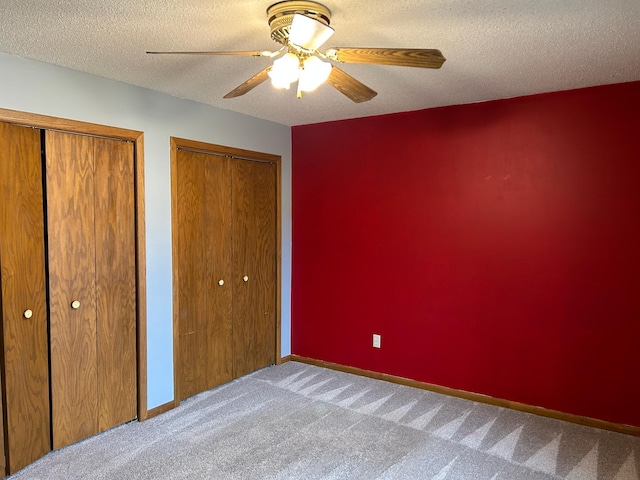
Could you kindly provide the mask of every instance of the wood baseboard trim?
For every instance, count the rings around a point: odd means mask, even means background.
[[[172,400],[172,401],[166,403],[153,408],[149,410],[147,414],[146,419],[147,420],[162,414],[173,409],[178,406],[176,402]]]
[[[276,361],[276,365],[280,365],[287,362],[292,361],[292,355],[287,355],[287,356],[280,358]]]
[[[287,361],[294,361],[357,375],[421,389],[477,402],[524,412],[568,422],[634,436],[640,437],[640,427],[615,423],[597,419],[562,412],[545,408],[502,399],[480,394],[413,380],[406,378],[357,368],[295,355],[287,356]]]

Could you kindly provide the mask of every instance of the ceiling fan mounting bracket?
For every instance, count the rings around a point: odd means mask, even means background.
[[[278,43],[287,46],[292,21],[295,14],[300,14],[318,21],[327,26],[330,24],[331,11],[325,6],[314,1],[290,0],[276,3],[270,6],[267,10],[268,23],[271,29],[271,38]]]

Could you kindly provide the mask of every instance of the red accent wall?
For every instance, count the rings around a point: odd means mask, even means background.
[[[573,91],[297,127],[293,127],[293,222],[292,353],[613,422],[640,426],[640,122],[640,81]],[[382,334],[382,349],[372,348],[372,333]]]

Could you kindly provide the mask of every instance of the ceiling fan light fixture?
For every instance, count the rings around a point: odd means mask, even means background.
[[[315,51],[329,39],[334,34],[334,29],[318,21],[300,14],[295,14],[292,22],[288,40],[288,43],[305,49],[311,51]]]
[[[297,0],[290,0],[288,1],[280,1],[270,6],[267,10],[268,21],[271,31],[271,36],[273,40],[283,45],[287,45],[289,41],[289,35],[295,15],[300,15],[311,19],[316,22],[328,27],[330,23],[331,12],[327,7],[315,1]],[[310,50],[315,50],[300,44],[295,44]],[[334,29],[329,29],[332,33]]]
[[[333,47],[323,52],[318,50],[335,31],[330,26],[331,12],[327,7],[315,1],[305,0],[284,0],[273,4],[266,11],[272,39],[282,46],[276,51],[194,51],[172,52],[146,52],[150,54],[220,55],[264,57],[275,59],[273,64],[264,68],[256,74],[225,95],[224,98],[236,98],[249,92],[270,78],[274,87],[289,89],[292,83],[297,83],[297,97],[301,98],[303,91],[310,92],[325,82],[356,103],[368,101],[377,96],[376,92],[330,62],[342,64],[351,63],[439,69],[446,60],[438,49],[395,48],[377,48]]]
[[[303,65],[300,71],[298,90],[308,92],[313,91],[326,81],[330,74],[333,67],[330,63],[326,62],[315,56],[311,56],[304,60]]]
[[[275,88],[283,89],[290,89],[290,84],[295,82],[299,79],[300,71],[300,62],[297,56],[292,53],[288,53],[274,61],[273,65],[267,74],[271,78],[272,84]]]

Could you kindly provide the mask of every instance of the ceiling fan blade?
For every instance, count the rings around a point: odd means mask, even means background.
[[[376,96],[378,93],[371,89],[337,67],[334,65],[326,82],[356,103],[361,103],[370,100]]]
[[[147,51],[146,54],[160,55],[164,55],[168,54],[175,55],[224,55],[243,56],[247,56],[260,57],[265,56],[269,57],[274,56],[274,52],[266,51],[170,51],[166,52],[156,51]]]
[[[344,48],[340,47],[327,50],[326,55],[332,60],[345,63],[377,64],[381,65],[402,66],[428,68],[440,68],[446,59],[438,49],[408,49],[386,48]]]
[[[334,29],[315,19],[299,14],[295,14],[291,24],[288,40],[289,43],[308,50],[315,51],[333,35]]]
[[[269,66],[264,69],[225,95],[223,98],[233,98],[241,96],[247,93],[251,90],[259,85],[269,78],[268,73],[272,66]]]

